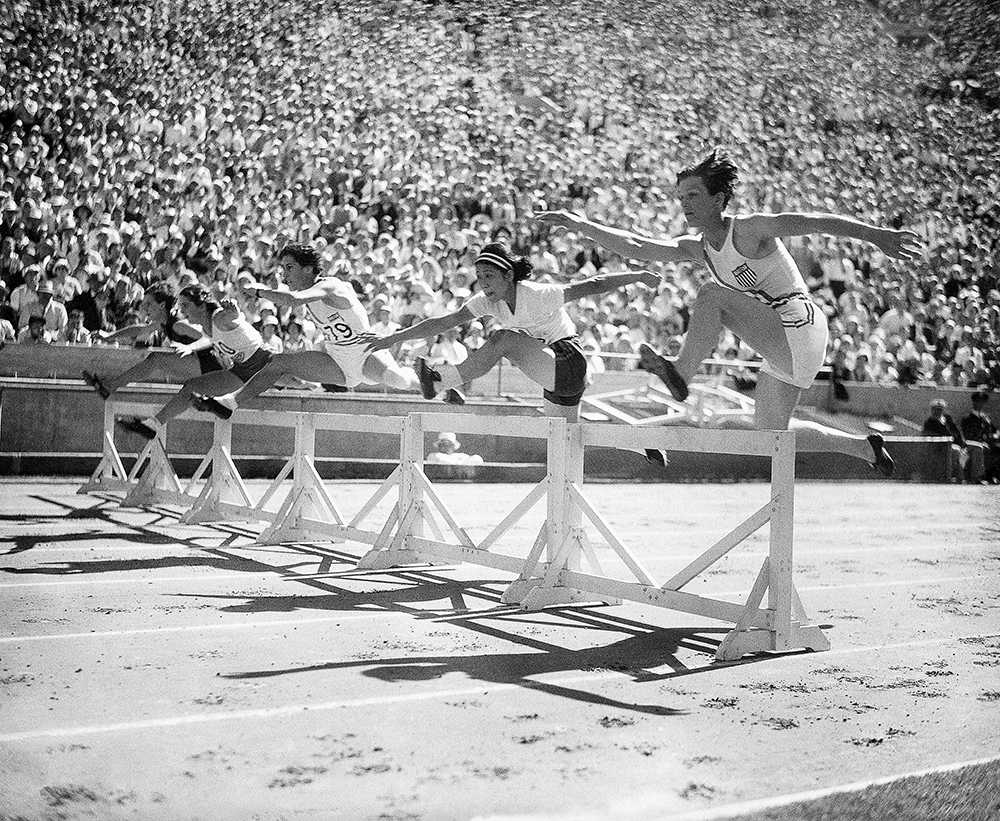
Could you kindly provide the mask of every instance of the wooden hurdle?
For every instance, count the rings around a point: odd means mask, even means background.
[[[375,433],[401,436],[406,417],[390,416],[269,412],[242,408],[228,421],[189,411],[181,415],[178,420],[214,421],[212,446],[186,484],[181,484],[159,437],[145,445],[131,470],[127,472],[115,443],[115,419],[126,416],[146,417],[159,406],[153,404],[107,400],[105,410],[103,456],[93,474],[77,493],[123,492],[122,507],[140,507],[168,504],[189,508],[180,517],[184,524],[236,521],[267,524],[256,542],[264,544],[311,540],[330,541],[348,540],[374,545],[391,533],[398,502],[389,523],[370,529],[365,527],[374,508],[398,486],[402,472],[398,467],[376,490],[359,511],[347,522],[315,468],[315,440],[317,430]],[[257,427],[283,427],[295,429],[293,452],[258,501],[254,502],[232,456],[232,433],[234,422]],[[273,503],[283,484],[290,479],[292,484],[285,498],[276,508]],[[405,489],[398,493],[405,500]]]
[[[733,660],[752,653],[800,649],[825,650],[831,646],[819,627],[809,624],[792,579],[795,435],[792,431],[772,432],[678,428],[651,428],[588,423],[570,424],[556,418],[510,419],[452,414],[410,414],[404,440],[410,443],[401,464],[405,476],[401,482],[412,489],[405,505],[401,502],[403,521],[393,539],[375,547],[359,563],[366,567],[387,567],[415,560],[463,561],[517,573],[517,579],[506,589],[502,600],[529,609],[580,601],[618,603],[625,599],[734,623],[715,655],[721,660]],[[662,584],[656,582],[583,493],[583,457],[587,446],[635,450],[647,448],[766,457],[771,459],[771,494],[768,502]],[[477,545],[434,491],[423,470],[413,443],[422,441],[424,432],[446,431],[548,439],[547,477]],[[770,525],[769,554],[763,561],[744,605],[685,592],[684,588],[766,524]],[[491,549],[498,539],[544,496],[546,500],[546,519],[526,558],[503,555]],[[609,578],[603,571],[583,522],[584,518],[599,532],[633,577],[627,580]],[[455,541],[444,541],[432,515],[435,510],[441,513]],[[435,532],[432,540],[422,534],[425,523]]]
[[[801,649],[824,650],[831,646],[819,627],[809,624],[793,581],[794,432],[719,430],[567,422],[555,417],[511,417],[448,413],[412,413],[405,417],[390,417],[238,410],[229,422],[216,421],[213,446],[187,487],[182,487],[158,438],[149,443],[128,475],[114,446],[113,427],[117,415],[145,415],[150,406],[109,401],[105,419],[105,454],[97,470],[81,491],[125,490],[124,506],[168,502],[192,505],[182,520],[197,523],[234,518],[270,523],[260,537],[261,543],[314,540],[349,540],[372,546],[357,562],[361,569],[384,569],[416,563],[467,562],[509,572],[517,576],[503,593],[503,601],[530,610],[566,603],[635,601],[734,624],[715,654],[719,660],[733,660],[752,653]],[[583,468],[586,447],[737,454],[771,459],[771,491],[769,501],[663,583],[656,581],[584,493]],[[547,476],[477,544],[434,488],[423,470],[424,435],[439,431],[546,440]],[[400,465],[350,521],[345,521],[314,467],[316,431],[377,432],[400,436]],[[295,450],[258,503],[252,502],[231,455],[232,423],[294,427]],[[691,593],[683,589],[766,524],[770,525],[769,550],[742,604]],[[546,516],[526,556],[497,551],[498,541],[544,498]],[[591,528],[598,532],[627,570],[628,579],[612,578],[603,571],[590,536]],[[395,490],[395,503],[387,520],[373,529],[363,525],[376,506]],[[266,507],[289,476],[294,484],[277,510]],[[211,473],[198,493],[192,489],[211,466]]]

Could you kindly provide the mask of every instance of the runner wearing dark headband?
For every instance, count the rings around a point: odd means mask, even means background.
[[[647,271],[633,271],[595,276],[569,285],[527,282],[532,270],[531,263],[523,257],[514,257],[504,244],[492,243],[482,249],[476,261],[478,292],[453,313],[429,319],[390,335],[372,340],[370,350],[386,350],[403,341],[433,338],[452,328],[484,316],[493,316],[502,327],[491,334],[483,346],[471,351],[467,359],[458,366],[448,365],[431,368],[424,359],[418,360],[417,371],[424,397],[431,400],[440,392],[456,388],[489,372],[501,358],[506,358],[518,366],[521,371],[543,388],[544,414],[579,421],[579,404],[587,385],[587,362],[577,337],[577,331],[564,306],[566,302],[604,293],[629,285],[639,283],[651,288],[657,287],[661,277]]]

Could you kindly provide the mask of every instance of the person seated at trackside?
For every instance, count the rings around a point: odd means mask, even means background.
[[[982,390],[975,390],[971,397],[972,410],[961,420],[961,430],[970,449],[978,448],[983,458],[982,472],[973,480],[980,480],[990,483],[1000,483],[1000,429],[992,420],[985,408],[989,398],[989,393]]]
[[[454,432],[441,432],[435,441],[434,450],[429,453],[425,459],[426,463],[447,464],[458,464],[463,465],[482,464],[484,461],[481,455],[465,453],[460,451],[461,444]]]
[[[929,416],[923,422],[922,431],[925,436],[934,437],[951,437],[952,441],[951,448],[952,458],[948,460],[951,471],[951,478],[961,481],[968,459],[968,453],[966,440],[962,431],[953,418],[947,411],[947,402],[942,398],[936,398],[930,402]]]

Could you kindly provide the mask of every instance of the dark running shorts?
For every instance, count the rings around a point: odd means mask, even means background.
[[[243,382],[246,383],[268,363],[272,359],[272,354],[264,348],[258,348],[251,356],[244,361],[233,366],[229,371]]]
[[[579,405],[587,384],[587,361],[578,340],[574,337],[560,339],[548,345],[555,355],[555,388],[551,391],[547,390],[543,391],[544,398],[553,404],[570,407]]]
[[[211,348],[198,350],[197,355],[200,369],[202,374],[225,370],[224,366],[214,354]]]

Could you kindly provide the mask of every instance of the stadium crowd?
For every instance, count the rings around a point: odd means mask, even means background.
[[[893,37],[906,4],[856,5],[836,0],[635,4],[620,0],[473,3],[180,0],[52,0],[41,5],[15,0],[0,33],[0,340],[119,345],[113,333],[140,320],[144,290],[157,281],[204,284],[217,297],[232,297],[261,329],[273,351],[313,346],[317,330],[304,318],[256,299],[246,279],[282,286],[275,252],[290,240],[314,243],[330,270],[353,281],[379,334],[455,309],[473,290],[475,251],[497,238],[531,259],[537,277],[563,282],[628,264],[531,218],[538,209],[575,208],[596,219],[652,235],[678,235],[685,223],[672,194],[675,171],[712,145],[725,145],[743,170],[740,209],[834,211],[917,231],[925,240],[924,258],[910,264],[887,260],[875,248],[817,237],[789,241],[790,250],[831,320],[830,362],[839,378],[897,384],[1000,385],[1000,295],[996,251],[1000,244],[1000,114],[967,80],[947,82],[948,56],[941,41]],[[676,352],[704,271],[663,265],[664,284],[656,296],[630,290],[571,306],[596,367],[631,368],[640,342]],[[430,358],[458,362],[490,330],[475,322],[432,343]],[[731,336],[717,350],[725,358],[747,356]]]

